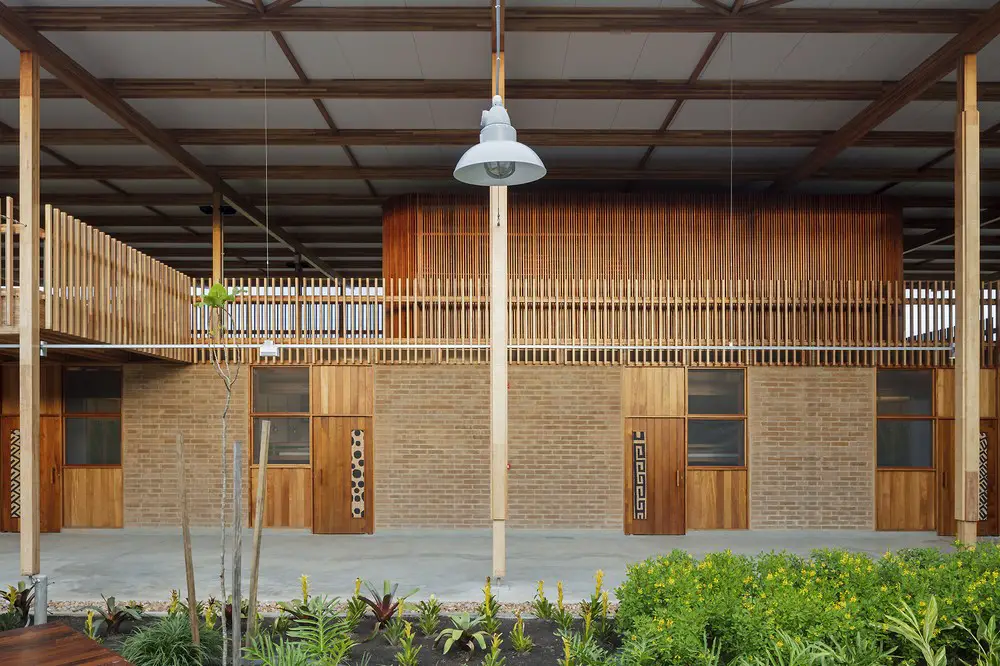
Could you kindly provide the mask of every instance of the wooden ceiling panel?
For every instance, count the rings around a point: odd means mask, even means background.
[[[449,129],[470,130],[477,135],[482,112],[491,106],[491,98],[486,85],[481,99],[463,100],[427,100],[427,105],[431,115],[434,127],[438,129]],[[469,143],[477,139],[475,138],[470,139]]]
[[[729,129],[731,116],[736,130],[835,130],[866,106],[864,102],[760,101],[699,101],[687,101],[670,127],[675,130],[716,130]]]
[[[270,33],[211,32],[195,32],[186,34],[179,40],[176,34],[154,31],[126,32],[94,32],[58,33],[51,35],[52,41],[98,78],[177,78],[190,77],[194,71],[207,78],[263,78],[266,72],[268,78],[275,79],[293,78],[295,74],[281,53]],[[268,50],[266,70],[264,53],[265,43]]]
[[[180,128],[264,128],[264,100],[231,100],[209,99],[190,100],[168,99],[143,99],[131,101],[132,106],[159,127]],[[268,99],[267,103],[268,121],[269,126],[311,129],[327,129],[325,123],[312,102],[304,99]]]
[[[488,32],[458,32],[445,35],[423,32],[411,33],[423,77],[430,79],[489,79],[493,66],[490,55],[493,39]],[[467,58],[458,54],[468,54]],[[482,58],[475,55],[482,54]]]
[[[528,72],[532,72],[535,77],[543,79],[561,79],[570,37],[570,33],[554,33],[538,34],[505,32],[504,66],[508,79],[521,78]]]
[[[588,78],[628,78],[632,77],[646,41],[646,35],[633,33],[576,33],[570,35],[567,45],[561,78],[571,79]],[[533,72],[529,69],[524,75],[533,77]],[[519,69],[516,76],[522,75]],[[512,77],[516,74],[511,72]]]
[[[634,69],[626,78],[639,79],[671,79],[686,80],[690,75],[713,38],[713,33],[668,34],[652,33],[647,35],[642,50]]]
[[[156,193],[170,192],[199,193],[210,195],[211,189],[203,183],[194,179],[176,180],[167,179],[163,180],[149,179],[111,179],[111,184],[120,189],[130,193],[141,193],[145,192]],[[107,187],[99,190],[104,193],[108,192]]]
[[[314,180],[310,179],[294,180],[284,180],[271,178],[267,186],[269,193],[306,192],[311,192],[315,193],[324,192],[332,194],[350,196],[367,196],[369,193],[363,180]],[[229,179],[230,185],[247,194],[262,194],[265,190],[265,181],[261,179]]]
[[[648,164],[647,169],[662,169],[667,170],[712,167],[725,172],[730,162],[730,149],[726,147],[667,147],[657,147],[653,153]],[[736,147],[732,150],[735,165],[739,168],[779,168],[795,164],[797,160],[808,154],[809,149],[802,147],[780,147],[776,148],[762,147]]]
[[[634,168],[646,150],[640,147],[581,147],[537,147],[536,151],[546,165],[550,167],[577,167],[582,164],[591,164],[602,167]]]
[[[611,129],[617,117],[621,102],[617,100],[594,100],[590,101],[578,100],[557,100],[552,117],[552,124],[553,128],[576,129],[593,129],[598,130]],[[525,130],[533,127],[525,124]]]
[[[947,146],[935,148],[852,147],[845,150],[830,162],[830,168],[849,168],[854,167],[871,168],[875,167],[894,168],[906,168],[915,169],[940,156]],[[942,163],[937,166],[946,166]]]
[[[325,100],[326,105],[339,129],[430,129],[435,127],[428,100],[416,99],[391,100],[342,99]],[[478,126],[479,115],[473,117],[474,126]]]
[[[618,107],[610,128],[616,130],[630,130],[639,129],[658,130],[673,104],[673,100],[620,100]]]
[[[57,194],[72,193],[105,194],[111,191],[108,187],[99,183],[95,180],[79,180],[45,179],[41,184],[43,198],[47,193]],[[17,197],[19,191],[17,179],[2,179],[0,183],[0,193]]]
[[[145,145],[118,145],[70,146],[58,147],[59,154],[79,164],[96,165],[123,165],[140,166],[167,165],[172,163],[169,159],[153,149]],[[42,107],[52,102],[44,101]],[[43,153],[43,166],[45,158]]]
[[[456,164],[458,160],[468,147],[455,145],[443,146],[358,146],[353,148],[354,153],[361,166],[366,167],[397,166],[447,166]]]

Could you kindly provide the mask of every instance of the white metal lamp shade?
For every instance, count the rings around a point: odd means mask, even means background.
[[[517,141],[516,131],[513,126],[499,96],[494,96],[491,110],[483,112],[481,124],[480,143],[470,148],[459,161],[454,171],[454,177],[464,183],[480,186],[508,186],[525,184],[541,179],[546,173],[546,168],[533,150]]]

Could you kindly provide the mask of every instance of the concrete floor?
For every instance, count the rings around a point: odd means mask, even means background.
[[[478,601],[485,577],[491,572],[489,531],[384,530],[372,536],[328,536],[288,530],[265,530],[262,545],[260,595],[262,601],[286,600],[299,595],[299,574],[309,574],[313,593],[349,597],[356,577],[377,582],[387,578],[401,583],[401,591],[420,587],[416,600],[433,594],[445,601]],[[566,599],[575,601],[591,594],[594,572],[600,568],[606,572],[605,584],[614,588],[624,579],[626,564],[678,548],[698,555],[727,549],[748,554],[777,550],[806,554],[816,548],[842,548],[874,554],[911,547],[949,547],[951,540],[931,534],[852,531],[728,531],[692,532],[685,536],[627,537],[614,531],[513,531],[508,531],[508,575],[498,592],[502,602],[530,601],[538,579],[544,579],[554,597],[556,580],[564,580]],[[42,572],[49,574],[51,601],[91,601],[103,594],[144,601],[168,599],[170,588],[184,588],[183,552],[178,529],[127,529],[123,530],[65,530],[60,534],[42,534]],[[218,592],[219,532],[200,528],[193,533],[193,547],[199,595]],[[19,535],[0,533],[0,583],[5,585],[18,580]],[[249,568],[250,532],[244,532],[244,568]]]

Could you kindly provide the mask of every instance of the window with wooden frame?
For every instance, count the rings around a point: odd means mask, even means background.
[[[255,367],[252,371],[252,387],[251,410],[253,434],[253,464],[259,464],[262,420],[271,421],[268,458],[268,465],[310,465],[310,436],[309,367]]]
[[[876,463],[880,469],[934,469],[933,370],[913,370],[879,369],[877,373],[876,403],[877,421]]]
[[[742,369],[692,369],[687,371],[688,397],[687,414],[687,466],[694,467],[744,468],[746,464],[746,443],[745,374]]]
[[[70,367],[65,369],[63,385],[64,409],[64,465],[69,466],[120,466],[122,459],[121,409],[122,399],[122,373],[119,367]]]

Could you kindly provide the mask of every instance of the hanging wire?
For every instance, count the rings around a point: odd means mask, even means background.
[[[728,34],[729,48],[729,107],[730,115],[729,132],[730,174],[729,191],[730,225],[733,225],[734,215],[734,163],[735,159],[734,144],[734,98],[733,75],[734,53],[733,40],[734,42],[734,33]]]
[[[264,208],[265,216],[265,276],[268,283],[270,275],[270,255],[269,251],[270,243],[269,220],[269,167],[268,104],[267,86],[268,80],[268,55],[267,42],[269,33],[265,31],[263,35],[263,50],[264,70],[263,75],[264,91],[264,140],[265,192],[265,204]]]
[[[496,68],[495,79],[495,96],[500,96],[501,57],[501,13],[500,0],[496,0],[495,10],[496,14],[496,60],[495,64]]]

